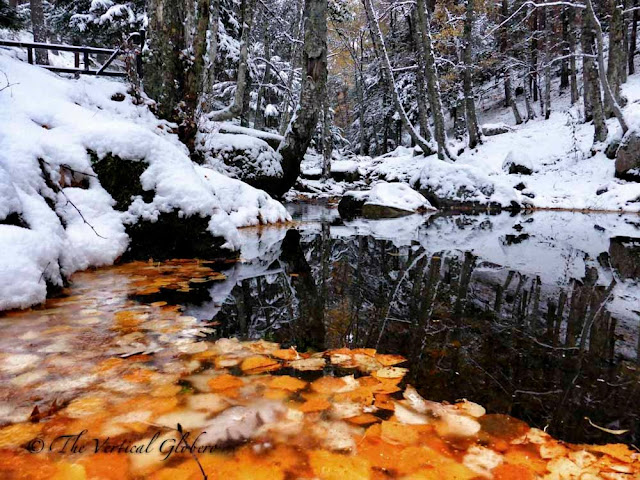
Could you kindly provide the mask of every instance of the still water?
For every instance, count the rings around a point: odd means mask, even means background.
[[[429,400],[453,402],[465,398],[485,406],[488,413],[511,415],[560,439],[577,443],[623,443],[639,445],[640,433],[640,217],[549,212],[473,216],[417,215],[398,219],[341,221],[335,209],[306,205],[290,205],[296,224],[242,230],[244,245],[239,262],[194,262],[137,263],[76,274],[65,295],[31,311],[0,314],[0,354],[11,366],[0,372],[0,424],[26,421],[37,405],[39,415],[57,411],[82,393],[104,391],[106,395],[148,395],[149,387],[171,389],[192,366],[178,355],[203,355],[196,342],[226,337],[277,342],[303,352],[342,348],[370,348],[407,357],[409,370],[405,380]],[[615,435],[592,426],[629,432]],[[130,366],[116,362],[116,358],[133,358]]]
[[[411,366],[408,381],[430,400],[453,402],[464,397],[484,405],[489,412],[509,414],[569,442],[621,442],[638,444],[640,437],[640,224],[639,216],[591,215],[562,212],[466,216],[415,216],[388,220],[343,222],[335,210],[307,205],[291,205],[289,209],[299,224],[291,229],[248,230],[241,262],[224,271],[228,278],[194,301],[186,299],[188,315],[219,322],[215,335],[255,339],[263,338],[316,350],[344,347],[369,347],[406,356]],[[590,425],[586,417],[601,427],[630,430],[626,435],[612,435]]]

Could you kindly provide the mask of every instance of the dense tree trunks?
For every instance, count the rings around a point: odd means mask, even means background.
[[[604,52],[604,43],[603,34],[600,22],[596,16],[592,0],[586,0],[587,10],[587,16],[590,20],[590,24],[593,31],[593,35],[595,39],[597,53],[598,74],[601,84],[602,89],[604,93],[605,101],[610,107],[614,115],[620,124],[623,134],[627,132],[628,128],[627,124],[619,104],[612,91],[605,71]]]
[[[244,110],[245,96],[249,79],[248,64],[248,49],[253,21],[256,0],[243,0],[242,15],[242,31],[240,41],[240,52],[236,84],[236,89],[233,101],[229,106],[221,110],[210,112],[208,115],[209,119],[215,121],[222,121],[229,120],[242,114]]]
[[[402,103],[395,82],[393,71],[380,28],[377,17],[372,5],[371,0],[363,0],[373,43],[375,48],[376,53],[381,63],[381,67],[388,85],[396,111],[399,115],[401,121],[408,130],[413,142],[423,151],[425,155],[431,154],[433,150],[429,142],[420,135],[412,124]]]
[[[30,3],[31,21],[33,30],[34,42],[39,43],[47,43],[47,31],[44,14],[42,0],[31,0]],[[35,60],[37,64],[45,65],[49,65],[48,50],[36,49],[35,52]]]
[[[327,0],[305,0],[304,12],[305,26],[303,53],[303,76],[299,104],[286,132],[285,137],[279,147],[278,152],[282,155],[283,179],[275,189],[276,193],[284,194],[296,182],[300,172],[300,164],[313,136],[326,94],[327,70]]]
[[[464,24],[464,37],[463,60],[463,89],[465,100],[465,112],[467,128],[469,139],[469,148],[475,148],[481,141],[481,137],[477,120],[473,90],[472,73],[473,66],[472,51],[472,39],[474,16],[474,0],[466,0],[466,14]]]
[[[595,45],[594,44],[594,30],[592,18],[586,11],[583,16],[582,47],[584,55],[583,60],[583,68],[585,111],[585,121],[593,120],[594,126],[594,141],[599,142],[606,140],[608,132],[605,120],[604,109],[600,91],[600,86],[598,70],[598,66],[593,58]]]
[[[424,68],[426,76],[427,89],[432,116],[433,120],[434,134],[437,146],[438,156],[441,160],[447,157],[454,159],[455,157],[448,151],[443,110],[433,47],[432,42],[429,15],[425,0],[418,0],[417,5],[417,16],[419,32],[422,39],[423,51],[425,64]]]
[[[619,103],[621,103],[620,88],[623,79],[622,70],[625,69],[624,33],[623,18],[623,6],[620,0],[608,0],[610,16],[609,27],[609,52],[607,68],[607,78],[611,91],[612,97]],[[610,117],[614,115],[613,106],[608,99],[605,104],[606,106],[606,114]]]
[[[427,93],[425,76],[423,68],[416,68],[416,97],[418,113],[418,119],[421,135],[430,143],[432,138],[429,123],[429,113],[426,98]],[[408,18],[413,44],[418,60],[418,66],[425,64],[424,53],[422,46],[422,42],[415,17],[409,16]]]
[[[631,25],[631,29],[629,37],[628,56],[628,71],[629,75],[634,74],[635,72],[635,67],[634,63],[637,44],[637,32],[638,14],[638,10],[633,10],[632,15]],[[633,0],[632,4],[635,9],[638,5],[638,0]]]

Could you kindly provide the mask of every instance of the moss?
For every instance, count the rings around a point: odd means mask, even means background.
[[[145,202],[150,202],[153,198],[154,192],[144,190],[140,181],[140,177],[149,165],[143,160],[126,160],[112,154],[108,154],[101,158],[94,152],[89,151],[93,168],[98,177],[101,184],[116,202],[116,209],[122,211],[126,211],[132,201],[132,197],[141,196]]]

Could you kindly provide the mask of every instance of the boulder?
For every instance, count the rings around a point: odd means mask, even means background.
[[[340,214],[343,218],[351,218],[358,216],[374,219],[385,218],[393,218],[412,214],[418,212],[435,209],[424,196],[412,189],[404,183],[396,183],[378,182],[369,191],[354,191],[346,192],[338,206]]]
[[[516,154],[512,151],[510,151],[503,162],[502,166],[502,170],[510,174],[531,175],[534,171],[532,162],[526,154],[522,152]]]
[[[496,124],[485,124],[481,126],[482,133],[486,136],[493,136],[502,134],[507,133],[513,131],[513,128],[503,123],[498,123]]]
[[[215,133],[207,135],[204,147],[204,163],[212,167],[219,172],[271,193],[271,188],[283,178],[282,157],[265,140],[244,134]]]
[[[222,237],[214,237],[208,230],[210,218],[197,215],[185,216],[177,209],[167,212],[159,212],[155,221],[141,220],[126,225],[126,231],[130,238],[130,244],[124,256],[129,259],[142,259],[153,258],[157,260],[173,258],[189,258],[193,257],[210,258],[228,258],[238,255],[229,249],[221,248],[225,241]],[[134,160],[126,160],[110,153],[100,157],[95,152],[89,152],[94,170],[102,186],[116,202],[115,208],[125,213],[137,198],[148,204],[154,199],[155,192],[143,189],[140,178],[149,165],[144,159]]]
[[[348,182],[353,182],[357,181],[361,179],[360,173],[358,169],[358,163],[353,160],[341,160],[332,162],[331,166],[330,177],[337,181]]]
[[[623,138],[617,151],[615,163],[615,176],[623,180],[640,182],[640,134],[636,131],[629,131]]]
[[[622,279],[631,279],[636,280],[640,279],[640,238],[622,237],[618,236],[610,239],[609,254],[611,265]]]
[[[605,154],[608,159],[614,160],[616,157],[616,155],[621,143],[621,138],[614,138],[607,146],[605,150]]]

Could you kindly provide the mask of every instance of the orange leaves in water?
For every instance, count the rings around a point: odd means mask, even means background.
[[[305,388],[308,383],[298,379],[290,376],[275,376],[268,384],[270,388],[276,389],[280,389],[290,391],[297,391]]]
[[[258,355],[249,357],[243,360],[241,364],[241,368],[245,373],[250,374],[264,373],[269,371],[276,370],[280,368],[280,363],[274,359],[264,356]]]
[[[208,381],[209,388],[213,391],[222,391],[237,388],[243,386],[243,381],[238,377],[233,376],[228,374],[225,374],[215,377]]]

